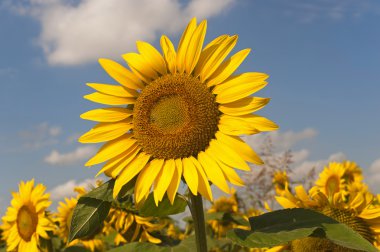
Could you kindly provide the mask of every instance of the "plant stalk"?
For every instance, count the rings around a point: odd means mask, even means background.
[[[207,242],[206,237],[205,222],[203,206],[202,197],[199,193],[196,197],[196,195],[193,195],[190,191],[190,202],[191,200],[190,208],[193,220],[195,233],[197,249],[197,252],[207,252]]]

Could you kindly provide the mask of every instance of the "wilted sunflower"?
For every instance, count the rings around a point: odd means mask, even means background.
[[[54,223],[47,217],[45,210],[50,206],[51,202],[49,199],[49,194],[45,194],[46,187],[41,184],[34,185],[34,180],[25,182],[21,181],[19,185],[19,192],[12,193],[13,198],[11,204],[2,220],[3,222],[3,236],[7,244],[7,251],[23,251],[38,252],[39,248],[40,238],[49,239],[48,231],[54,231]]]
[[[234,169],[251,170],[246,161],[256,164],[262,164],[262,160],[257,155],[239,136],[274,130],[278,128],[276,124],[265,118],[252,113],[262,108],[269,102],[269,98],[251,97],[250,95],[265,87],[268,74],[253,72],[233,74],[249,53],[250,49],[239,51],[230,58],[226,58],[237,42],[237,36],[222,35],[203,47],[207,24],[206,19],[197,25],[195,17],[189,23],[182,36],[177,51],[167,36],[161,36],[162,54],[147,42],[137,41],[138,53],[129,53],[122,55],[130,70],[111,60],[99,59],[100,63],[107,73],[121,85],[114,85],[93,83],[87,84],[97,91],[84,97],[87,99],[102,104],[118,106],[92,110],[81,115],[82,118],[99,122],[95,127],[80,137],[79,141],[83,143],[92,143],[107,142],[85,165],[90,166],[106,162],[100,172],[116,179],[114,190],[115,198],[124,185],[137,176],[135,188],[135,198],[138,203],[147,197],[153,184],[156,204],[161,201],[166,191],[171,202],[173,202],[182,177],[194,195],[198,193],[212,201],[212,195],[209,180],[227,194],[231,192],[227,182],[240,185],[243,183]]]
[[[71,224],[72,216],[74,211],[75,205],[76,207],[78,201],[79,194],[77,198],[65,198],[65,202],[59,202],[59,205],[57,209],[56,219],[59,223],[59,228],[58,233],[59,237],[63,239],[64,243],[67,243],[68,238]],[[82,240],[77,239],[67,244],[68,247],[73,245],[80,244],[84,247],[92,252],[99,251],[104,251],[104,243],[102,239],[98,239],[94,237]],[[79,188],[75,190],[84,190],[84,188]]]
[[[297,208],[299,207],[312,209],[322,213],[342,223],[346,224],[370,242],[379,248],[380,234],[380,206],[372,204],[373,196],[367,192],[352,192],[348,194],[341,191],[328,196],[323,191],[313,187],[308,194],[301,185],[295,188],[296,193],[294,196],[287,190],[283,196],[276,198],[279,204],[285,208]],[[337,245],[326,239],[316,238],[307,238],[293,241],[290,246],[292,251],[339,251],[343,252],[354,251]]]

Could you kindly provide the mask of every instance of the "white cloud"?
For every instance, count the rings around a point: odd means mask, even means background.
[[[309,156],[310,155],[310,151],[306,149],[302,149],[298,151],[293,151],[292,154],[292,160],[294,164],[295,164],[305,161]]]
[[[52,200],[60,200],[66,197],[73,197],[77,195],[77,193],[73,191],[75,187],[83,187],[87,188],[91,186],[91,185],[95,185],[96,180],[94,179],[88,179],[78,182],[75,181],[77,180],[70,180],[63,184],[59,185],[55,187],[49,192]]]
[[[53,150],[49,155],[44,158],[44,162],[45,162],[52,165],[71,165],[77,163],[90,157],[96,153],[97,147],[93,146],[82,146],[84,147],[79,147],[74,150],[74,151],[66,153],[60,153],[56,150]]]
[[[43,147],[59,143],[57,137],[61,134],[62,130],[59,126],[50,125],[49,123],[45,122],[36,126],[29,130],[26,130],[19,132],[19,137],[21,138],[23,147],[27,149],[33,149],[31,150],[39,149]]]
[[[282,132],[280,131],[270,132],[266,134],[261,134],[249,136],[244,137],[245,141],[249,144],[255,149],[259,149],[262,145],[267,137],[270,136],[273,144],[278,150],[285,150],[289,149],[293,147],[298,143],[305,140],[314,138],[317,134],[316,130],[311,128],[307,128],[302,131],[298,132],[290,131]]]
[[[379,188],[380,180],[380,159],[377,159],[371,164],[368,170],[367,176],[365,176],[365,179],[368,183],[374,193],[380,193],[380,186]]]
[[[65,0],[25,0],[20,5],[8,0],[8,7],[23,15],[29,15],[40,21],[41,31],[38,38],[38,43],[43,49],[48,62],[53,65],[76,65],[94,61],[100,57],[118,58],[121,54],[131,51],[135,51],[135,40],[154,41],[159,33],[164,32],[171,34],[179,32],[194,15],[199,19],[212,17],[227,9],[235,0],[191,0],[186,4],[179,0],[88,0],[69,1]]]

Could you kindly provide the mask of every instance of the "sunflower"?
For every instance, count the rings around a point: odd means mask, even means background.
[[[46,187],[41,184],[34,185],[34,180],[25,182],[21,181],[19,185],[19,192],[12,193],[13,198],[11,202],[11,205],[2,219],[3,223],[2,227],[3,231],[3,236],[7,244],[7,251],[34,251],[39,252],[39,246],[40,238],[46,239],[50,239],[50,238],[47,232],[52,231],[55,229],[53,222],[48,217],[45,211],[50,205],[52,201],[49,201],[49,194],[45,194]]]
[[[289,179],[287,175],[286,171],[282,171],[278,170],[273,173],[273,177],[272,182],[275,188],[276,194],[281,195],[284,193],[285,189],[286,188],[287,188],[289,183]]]
[[[71,221],[75,206],[76,206],[78,201],[79,194],[77,198],[65,198],[65,202],[60,202],[57,210],[56,219],[59,223],[59,228],[58,233],[59,237],[63,239],[64,243],[67,243],[68,238],[71,224]],[[77,239],[71,242],[66,246],[74,246],[72,245],[80,244],[92,252],[97,251],[104,251],[104,244],[102,240],[93,237],[89,239]],[[79,188],[79,187],[74,190],[85,191],[84,188]]]
[[[367,240],[379,248],[380,234],[380,206],[372,204],[373,196],[367,192],[352,192],[348,195],[341,192],[336,192],[331,195],[326,195],[324,191],[317,188],[312,188],[307,194],[301,185],[296,188],[296,194],[292,195],[289,190],[282,196],[276,198],[279,204],[285,208],[296,208],[300,207],[312,209],[322,213],[336,220],[349,226]],[[355,251],[341,247],[325,239],[315,238],[306,238],[290,242],[291,251],[313,251],[317,249],[319,251]]]
[[[128,53],[123,55],[129,69],[111,60],[100,58],[99,63],[109,75],[121,85],[114,85],[94,83],[87,84],[97,91],[85,96],[89,101],[115,106],[88,111],[80,116],[84,119],[99,122],[96,126],[80,137],[79,141],[83,143],[93,143],[106,142],[95,155],[85,165],[90,166],[106,162],[99,172],[116,179],[114,189],[114,198],[124,185],[136,177],[135,192],[136,203],[146,199],[153,184],[154,197],[156,204],[167,194],[171,202],[173,202],[182,177],[194,195],[199,193],[208,199],[213,200],[209,180],[227,194],[231,192],[228,183],[239,185],[244,184],[234,169],[251,170],[246,161],[256,164],[264,163],[258,156],[239,136],[254,134],[264,131],[276,130],[278,126],[270,120],[252,113],[262,108],[269,102],[269,98],[253,97],[249,96],[266,86],[268,74],[253,72],[233,74],[249,53],[251,49],[244,49],[226,59],[236,44],[238,36],[221,35],[203,47],[207,25],[206,19],[198,25],[194,17],[183,33],[176,52],[170,39],[164,35],[161,39],[162,54],[147,42],[137,41],[138,53]]]
[[[340,163],[335,162],[331,162],[328,166],[325,167],[323,171],[319,174],[319,178],[315,183],[316,186],[314,187],[315,191],[317,189],[324,193],[325,195],[330,196],[334,195],[335,193],[340,192],[346,189],[345,182],[344,178],[345,170],[342,164]]]
[[[152,217],[143,217],[131,212],[116,208],[112,207],[105,222],[104,233],[109,234],[115,231],[116,235],[114,241],[115,245],[118,246],[125,243],[137,241],[142,242],[146,241],[157,244],[162,242],[161,240],[155,237],[150,233],[155,232],[159,232],[168,223],[164,222],[160,222],[156,219]]]
[[[355,162],[351,161],[345,161],[341,163],[345,171],[343,177],[347,183],[361,182],[363,179],[362,171],[361,169]]]

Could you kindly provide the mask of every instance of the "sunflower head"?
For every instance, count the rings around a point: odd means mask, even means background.
[[[145,199],[153,186],[154,197],[156,204],[167,194],[171,202],[174,200],[180,181],[184,180],[194,195],[200,194],[212,201],[212,196],[209,180],[227,194],[231,192],[228,182],[235,185],[244,185],[242,181],[234,169],[250,170],[246,161],[256,164],[262,164],[261,160],[256,154],[239,136],[274,130],[279,127],[270,120],[252,113],[262,108],[269,102],[268,98],[253,97],[249,96],[267,85],[268,74],[253,72],[233,74],[249,53],[250,49],[245,49],[227,58],[237,42],[237,36],[223,35],[203,46],[207,27],[206,19],[198,25],[195,18],[190,21],[181,38],[177,50],[167,36],[163,35],[160,41],[162,53],[146,42],[138,41],[137,46],[138,53],[128,53],[123,56],[129,69],[111,60],[105,59],[98,60],[105,70],[119,85],[88,83],[96,91],[84,98],[99,103],[114,106],[93,110],[82,114],[81,118],[99,122],[95,127],[80,137],[79,141],[85,143],[106,142],[97,153],[85,164],[89,166],[106,162],[100,172],[116,179],[114,190],[114,198],[124,185],[136,177],[135,196],[137,203]]]
[[[284,193],[286,188],[287,188],[289,183],[289,179],[287,175],[286,171],[285,171],[278,170],[273,173],[273,177],[272,182],[275,188],[276,194],[280,195]]]
[[[328,166],[325,167],[323,171],[319,174],[319,179],[315,182],[315,186],[316,185],[314,189],[322,192],[326,195],[330,197],[336,193],[340,192],[346,189],[345,184],[344,178],[345,170],[342,164],[340,163],[335,162],[331,162]]]
[[[39,242],[40,238],[50,239],[48,232],[55,229],[53,222],[49,218],[46,213],[46,209],[50,206],[51,202],[49,199],[49,194],[45,194],[46,187],[41,184],[34,185],[34,180],[25,182],[21,181],[19,185],[19,191],[12,194],[13,198],[11,204],[2,220],[3,222],[2,229],[3,227],[3,236],[6,241],[8,251],[16,250],[21,251],[38,251]]]

